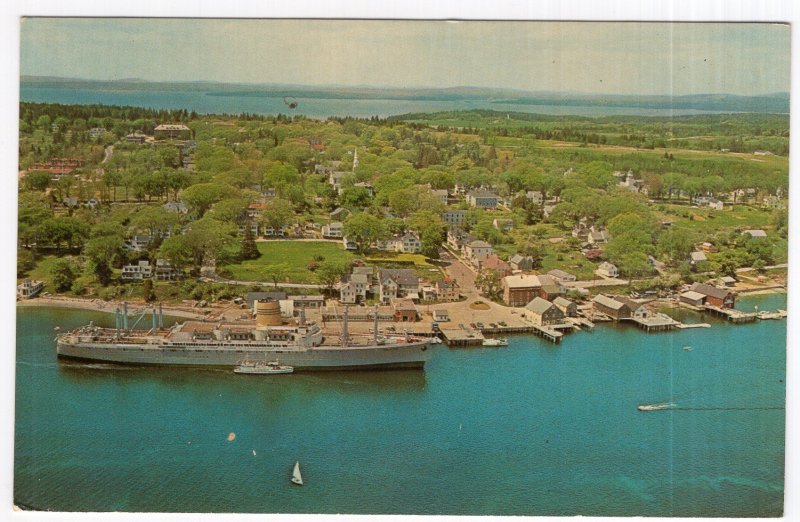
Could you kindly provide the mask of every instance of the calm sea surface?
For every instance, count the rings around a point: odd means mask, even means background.
[[[653,109],[631,107],[536,105],[494,103],[490,100],[433,101],[415,100],[298,98],[298,109],[290,110],[281,97],[225,96],[213,96],[199,91],[177,91],[78,89],[63,87],[44,87],[22,86],[20,92],[21,101],[72,104],[97,104],[137,106],[158,109],[184,109],[200,113],[229,114],[251,113],[258,114],[294,114],[317,118],[353,116],[362,118],[376,116],[381,117],[409,113],[485,109],[501,111],[562,115],[599,116],[616,115],[661,116],[703,114],[712,114],[720,111]]]
[[[33,508],[72,511],[112,511],[548,515],[779,516],[783,510],[784,410],[784,397],[786,322],[773,320],[735,327],[712,319],[713,328],[647,335],[632,327],[598,326],[593,333],[569,334],[559,346],[534,337],[514,337],[506,349],[436,349],[425,371],[305,373],[261,378],[220,371],[158,368],[117,368],[71,364],[55,359],[53,327],[72,328],[90,320],[112,326],[114,316],[77,310],[21,308],[17,312],[16,420],[14,502]],[[785,294],[744,300],[742,308],[785,308]],[[638,412],[637,404],[673,401],[680,407],[720,409]],[[300,460],[306,485],[300,489],[288,481],[295,461]]]

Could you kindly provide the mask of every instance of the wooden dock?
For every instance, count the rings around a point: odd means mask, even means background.
[[[664,314],[657,314],[647,317],[633,317],[619,320],[629,320],[648,333],[655,332],[668,331],[676,328],[679,322]]]
[[[466,328],[455,328],[451,329],[439,329],[445,343],[449,346],[473,346],[482,345],[484,338],[481,332]]]
[[[730,308],[722,308],[710,305],[705,305],[704,310],[720,317],[724,318],[733,323],[738,324],[752,322],[757,319],[757,313],[748,313]]]

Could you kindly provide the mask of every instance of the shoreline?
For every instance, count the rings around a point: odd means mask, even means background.
[[[35,298],[16,302],[16,307],[49,307],[88,310],[109,313],[114,313],[117,307],[121,307],[123,302],[117,301],[105,301],[98,299],[83,299],[63,297],[35,297]],[[205,309],[207,313],[200,313],[180,308],[164,306],[163,311],[165,315],[173,316],[191,319],[209,319],[217,309]],[[135,302],[129,302],[129,313],[138,313],[149,307]]]

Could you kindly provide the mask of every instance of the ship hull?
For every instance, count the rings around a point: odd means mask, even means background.
[[[345,347],[322,346],[306,349],[300,349],[292,347],[273,347],[223,349],[211,346],[163,346],[126,344],[68,343],[58,341],[57,353],[60,358],[106,363],[140,365],[206,367],[238,367],[243,360],[264,360],[275,361],[282,365],[292,366],[295,371],[318,370],[356,370],[379,369],[423,368],[431,353],[426,343],[415,343],[362,347]]]

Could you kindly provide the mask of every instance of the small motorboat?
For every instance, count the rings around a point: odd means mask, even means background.
[[[682,350],[683,349],[685,351],[692,351],[693,349],[692,347],[687,345],[688,346],[683,346]]]
[[[488,338],[483,340],[482,346],[493,347],[508,346],[508,340],[505,338]]]
[[[295,465],[293,471],[292,477],[291,480],[294,484],[302,486],[303,484],[302,476],[301,475],[299,465],[299,460]]]
[[[234,368],[234,373],[245,374],[256,374],[260,375],[277,374],[288,374],[293,373],[293,367],[279,364],[277,361],[273,362],[254,362],[244,361]]]

